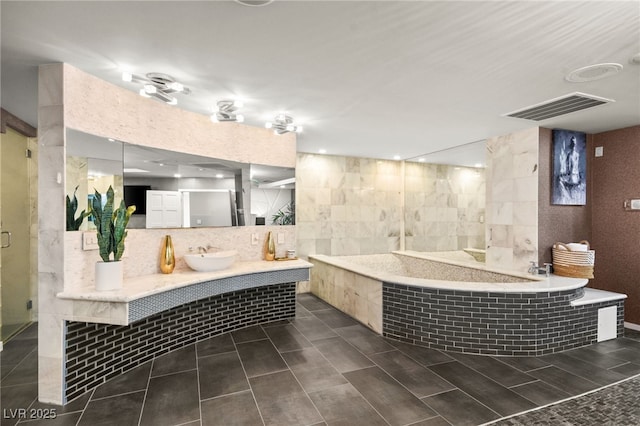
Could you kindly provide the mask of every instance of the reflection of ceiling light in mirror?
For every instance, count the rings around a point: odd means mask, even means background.
[[[402,158],[398,155],[394,155],[393,158],[395,160],[399,160]]]
[[[149,173],[149,171],[147,170],[136,168],[124,168],[123,171],[125,173]]]
[[[110,142],[114,142],[116,141],[112,138],[108,138],[108,141]]]
[[[181,174],[177,173],[173,175],[175,178],[181,178],[182,176]]]
[[[421,162],[425,162],[426,161],[425,158],[419,158],[418,161]]]
[[[473,165],[475,166],[473,167],[479,168],[483,167],[483,164],[481,163],[477,163]]]
[[[225,176],[222,174],[216,174],[216,178],[222,178]]]
[[[318,153],[319,152],[321,154],[326,154],[327,150],[325,149],[319,149]]]

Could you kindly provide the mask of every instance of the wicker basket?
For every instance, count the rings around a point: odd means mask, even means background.
[[[589,241],[580,241],[580,243],[587,245],[587,251],[572,251],[566,244],[558,242],[554,244],[552,249],[554,274],[567,277],[582,278],[586,278],[590,279],[594,278],[595,251],[590,249]]]

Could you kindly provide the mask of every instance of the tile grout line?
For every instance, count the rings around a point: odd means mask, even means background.
[[[251,385],[251,383],[246,371],[243,360],[238,351],[237,347],[238,343],[237,344],[233,336],[233,332],[230,332],[230,336],[235,349],[235,351],[243,371],[250,392],[256,408],[260,417],[263,426],[266,425],[265,421],[256,399],[255,394]],[[256,326],[262,329],[259,325]],[[257,339],[260,340],[265,340],[263,339]],[[240,343],[245,343],[244,341]],[[224,395],[219,395],[222,396]]]

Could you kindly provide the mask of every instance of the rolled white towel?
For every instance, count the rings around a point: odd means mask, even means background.
[[[588,249],[588,245],[580,243],[569,243],[565,245],[572,251],[586,252]]]

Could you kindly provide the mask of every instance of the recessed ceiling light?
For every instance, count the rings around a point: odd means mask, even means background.
[[[620,72],[623,68],[622,64],[614,63],[601,63],[579,68],[572,71],[566,75],[565,80],[569,82],[579,83],[582,82],[588,82],[598,80],[612,76]]]
[[[320,149],[317,151],[321,154],[326,154],[327,150],[325,149]]]
[[[255,7],[259,7],[264,6],[271,4],[274,0],[234,0],[238,3],[245,6]]]

